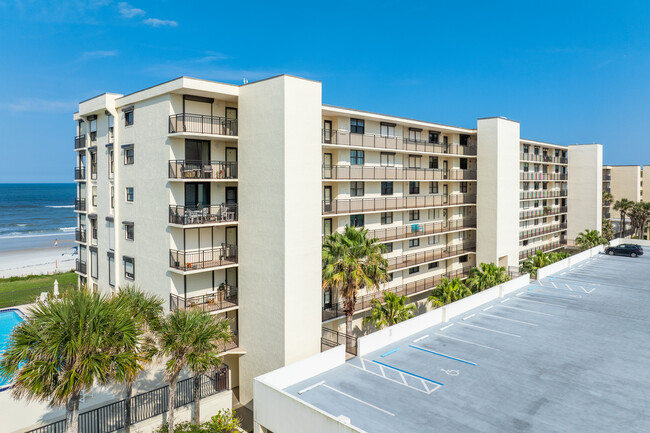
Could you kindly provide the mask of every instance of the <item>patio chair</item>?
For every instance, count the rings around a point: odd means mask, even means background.
[[[204,164],[203,167],[204,178],[212,178],[213,169],[211,164]]]
[[[423,227],[419,224],[412,224],[411,227],[411,232],[414,233],[422,233],[423,231]]]

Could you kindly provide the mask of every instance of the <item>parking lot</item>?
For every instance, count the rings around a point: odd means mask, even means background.
[[[352,425],[371,433],[419,432],[650,432],[650,260],[650,256],[631,258],[600,254],[573,267],[531,284],[503,298],[487,303],[448,322],[438,325],[363,357],[353,358],[344,365],[289,387],[285,391],[336,417],[348,417]]]

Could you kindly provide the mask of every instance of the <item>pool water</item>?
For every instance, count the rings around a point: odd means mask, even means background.
[[[15,310],[5,310],[0,312],[0,357],[9,341],[9,337],[14,327],[18,325],[23,320],[20,314]],[[0,391],[8,382],[8,380],[0,377]]]

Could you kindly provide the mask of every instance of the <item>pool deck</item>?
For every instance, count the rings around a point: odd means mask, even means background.
[[[416,432],[650,432],[650,255],[634,259],[601,254],[542,280],[536,281],[504,298],[488,302],[448,322],[437,325],[362,357],[355,358],[338,367],[288,387],[284,391],[336,417],[348,417],[351,425],[371,433]]]

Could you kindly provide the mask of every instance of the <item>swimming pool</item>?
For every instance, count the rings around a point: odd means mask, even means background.
[[[0,311],[0,354],[3,352],[9,340],[9,337],[14,327],[18,325],[23,320],[20,311],[13,309]],[[0,377],[0,392],[6,386],[9,380]]]

